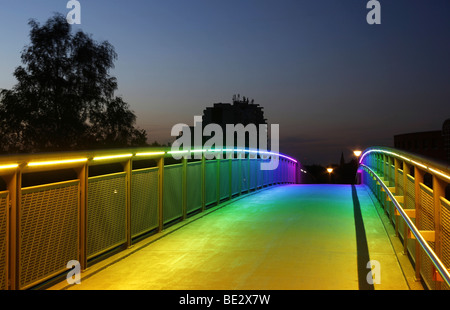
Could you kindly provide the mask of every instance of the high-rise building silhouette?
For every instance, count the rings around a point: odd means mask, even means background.
[[[216,124],[220,126],[224,135],[223,138],[223,145],[227,147],[226,126],[228,124],[236,125],[241,123],[244,127],[250,124],[254,124],[256,127],[258,138],[260,134],[267,136],[266,144],[267,142],[266,148],[270,147],[268,140],[269,132],[261,132],[259,126],[260,125],[267,125],[267,120],[264,116],[263,108],[259,104],[255,104],[254,100],[250,100],[244,96],[241,99],[240,95],[234,95],[233,98],[232,103],[216,103],[211,107],[207,107],[203,112],[203,117],[202,119],[203,127],[209,124]],[[237,145],[237,140],[234,136],[235,147],[242,147],[249,148],[251,147],[248,134],[245,135],[245,146]],[[260,148],[259,140],[257,140],[257,148]]]

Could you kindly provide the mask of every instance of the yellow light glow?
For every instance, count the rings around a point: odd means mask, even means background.
[[[134,155],[132,154],[123,154],[119,155],[103,156],[98,157],[94,157],[93,159],[94,161],[103,160],[113,159],[120,158],[131,157]]]
[[[327,172],[330,173],[334,172],[333,171],[333,168],[327,168]]]
[[[411,160],[412,163],[421,167],[425,169],[429,168],[428,167],[413,160]]]
[[[57,165],[67,164],[74,163],[86,162],[87,160],[87,158],[80,158],[78,159],[59,160],[50,161],[34,162],[32,162],[28,163],[27,166],[32,167],[40,166]]]
[[[136,156],[154,156],[165,155],[165,152],[149,152],[145,153],[137,153]]]
[[[11,164],[7,165],[0,165],[0,170],[7,169],[14,169],[18,167],[20,165],[16,164]]]
[[[437,174],[450,180],[450,176],[447,175],[441,172],[431,168],[429,168],[429,170]]]
[[[353,152],[356,157],[359,157],[361,155],[362,151],[358,150],[356,150]]]
[[[410,161],[409,162],[411,161],[409,158],[399,155],[399,157],[406,161]]]

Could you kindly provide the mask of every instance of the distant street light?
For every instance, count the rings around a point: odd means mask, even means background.
[[[357,159],[356,160],[356,172],[355,170],[356,176],[355,183],[358,184],[360,183],[360,176],[358,174],[359,160],[360,156],[362,153],[362,151],[358,150],[357,150],[353,151],[353,152]]]
[[[329,175],[329,183],[331,183],[331,175],[333,171],[333,168],[327,168],[327,171]]]

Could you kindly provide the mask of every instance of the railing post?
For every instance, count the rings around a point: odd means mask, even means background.
[[[251,189],[251,158],[250,158],[251,156],[249,152],[247,155],[248,165],[248,169],[247,167],[248,171],[247,178],[248,189],[248,193],[250,193]]]
[[[434,223],[435,235],[435,239],[434,250],[437,256],[440,258],[442,257],[442,251],[441,247],[442,243],[441,212],[441,202],[440,197],[445,197],[445,189],[446,183],[434,175],[433,176],[433,189],[434,211],[434,217],[435,221]],[[435,283],[437,291],[441,289],[441,281],[436,281]],[[437,276],[437,271],[433,270],[434,274],[433,277]]]
[[[219,156],[219,153],[217,158],[216,156],[216,204],[218,205],[220,202],[220,177],[221,179],[220,172],[220,168],[222,157],[223,157],[221,152]]]
[[[408,174],[410,174],[410,168],[408,164],[404,161],[403,162],[403,186],[404,202],[405,200],[404,206],[406,207],[407,200],[408,186]],[[403,247],[403,254],[406,255],[407,253],[408,237],[410,229],[409,230],[408,224],[407,226],[405,222],[404,234]]]
[[[6,183],[9,194],[9,209],[7,221],[9,234],[8,235],[7,245],[9,245],[7,261],[8,267],[8,280],[7,287],[11,290],[15,290],[19,288],[18,274],[19,260],[18,250],[19,242],[19,213],[21,202],[21,200],[22,167],[19,166],[13,174],[8,174],[5,178]]]
[[[390,186],[389,182],[390,176],[390,160],[388,156],[389,155],[383,154],[383,178],[382,180],[386,181],[389,186]],[[389,215],[388,209],[389,203],[387,193],[386,193],[382,195],[383,199],[383,207],[386,215]]]
[[[400,195],[399,190],[399,173],[398,171],[400,167],[399,160],[396,158],[394,158],[394,181],[395,191],[394,195]],[[399,223],[401,216],[395,216],[396,212],[395,211],[396,209],[394,205],[393,212],[393,217],[395,220],[395,236],[398,237],[399,235],[398,228],[399,230]]]
[[[126,173],[126,241],[126,247],[129,248],[131,247],[131,184],[132,164],[132,160],[131,158],[129,159],[123,163],[124,170]]]
[[[385,155],[383,154],[377,154],[378,158],[378,167],[379,171],[377,171],[381,174],[383,174],[382,176],[384,180],[385,174]]]
[[[88,184],[88,170],[89,168],[87,162],[81,167],[76,169],[78,179],[80,180],[80,187],[79,220],[79,259],[81,270],[87,270],[87,206]]]
[[[187,159],[188,158],[184,157],[182,159],[182,220],[185,220],[187,216]]]
[[[233,158],[234,156],[230,157],[232,158],[227,159],[229,164],[228,170],[229,178],[228,182],[229,190],[229,198],[230,200],[232,199],[232,195],[233,185],[232,187],[233,181]]]
[[[163,209],[164,189],[164,158],[162,155],[158,161],[158,195],[159,193],[158,202],[158,232],[161,232],[163,229]]]
[[[390,187],[391,185],[392,187],[391,181],[390,183],[391,177],[391,159],[389,155],[387,155],[386,158],[385,166],[387,171],[387,181]]]
[[[205,184],[206,180],[206,161],[205,154],[203,151],[201,161],[201,180],[202,178],[201,186],[202,186],[201,191],[202,199],[201,197],[202,205],[202,212],[204,212],[206,207],[206,188]]]
[[[416,226],[419,230],[421,229],[420,224],[421,208],[421,192],[420,185],[423,181],[425,172],[419,169],[415,165],[414,169],[415,185],[415,200],[416,218],[415,222]],[[421,258],[420,251],[421,247],[419,243],[416,238],[415,247],[415,275],[416,281],[420,281],[421,277],[420,272],[421,262]]]
[[[238,157],[238,162],[239,170],[238,168],[239,184],[239,189],[238,196],[241,196],[242,192],[242,153],[239,152]]]

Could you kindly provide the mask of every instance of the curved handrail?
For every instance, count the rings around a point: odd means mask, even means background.
[[[437,256],[426,240],[423,237],[420,232],[403,209],[385,184],[371,168],[364,164],[360,163],[360,166],[366,169],[372,173],[383,188],[393,203],[399,213],[405,221],[408,226],[427,255],[431,260],[436,269],[440,274],[447,284],[450,285],[450,273],[442,262]]]
[[[135,148],[112,149],[84,151],[61,152],[22,154],[0,155],[0,171],[7,170],[14,170],[20,167],[57,165],[61,164],[70,165],[82,165],[86,163],[93,164],[100,161],[106,160],[119,161],[148,157],[158,158],[170,156],[176,153],[186,153],[191,154],[199,152],[203,153],[214,152],[237,152],[260,155],[261,156],[277,156],[285,159],[297,164],[297,160],[284,154],[268,151],[233,148],[223,149],[194,149],[173,151],[168,147],[141,147]]]
[[[361,155],[359,160],[359,164],[362,164],[364,157],[373,152],[387,154],[395,157],[399,159],[403,160],[428,172],[440,178],[444,178],[450,182],[450,166],[448,163],[439,161],[435,159],[429,158],[415,154],[400,150],[388,147],[372,147],[365,150]]]

